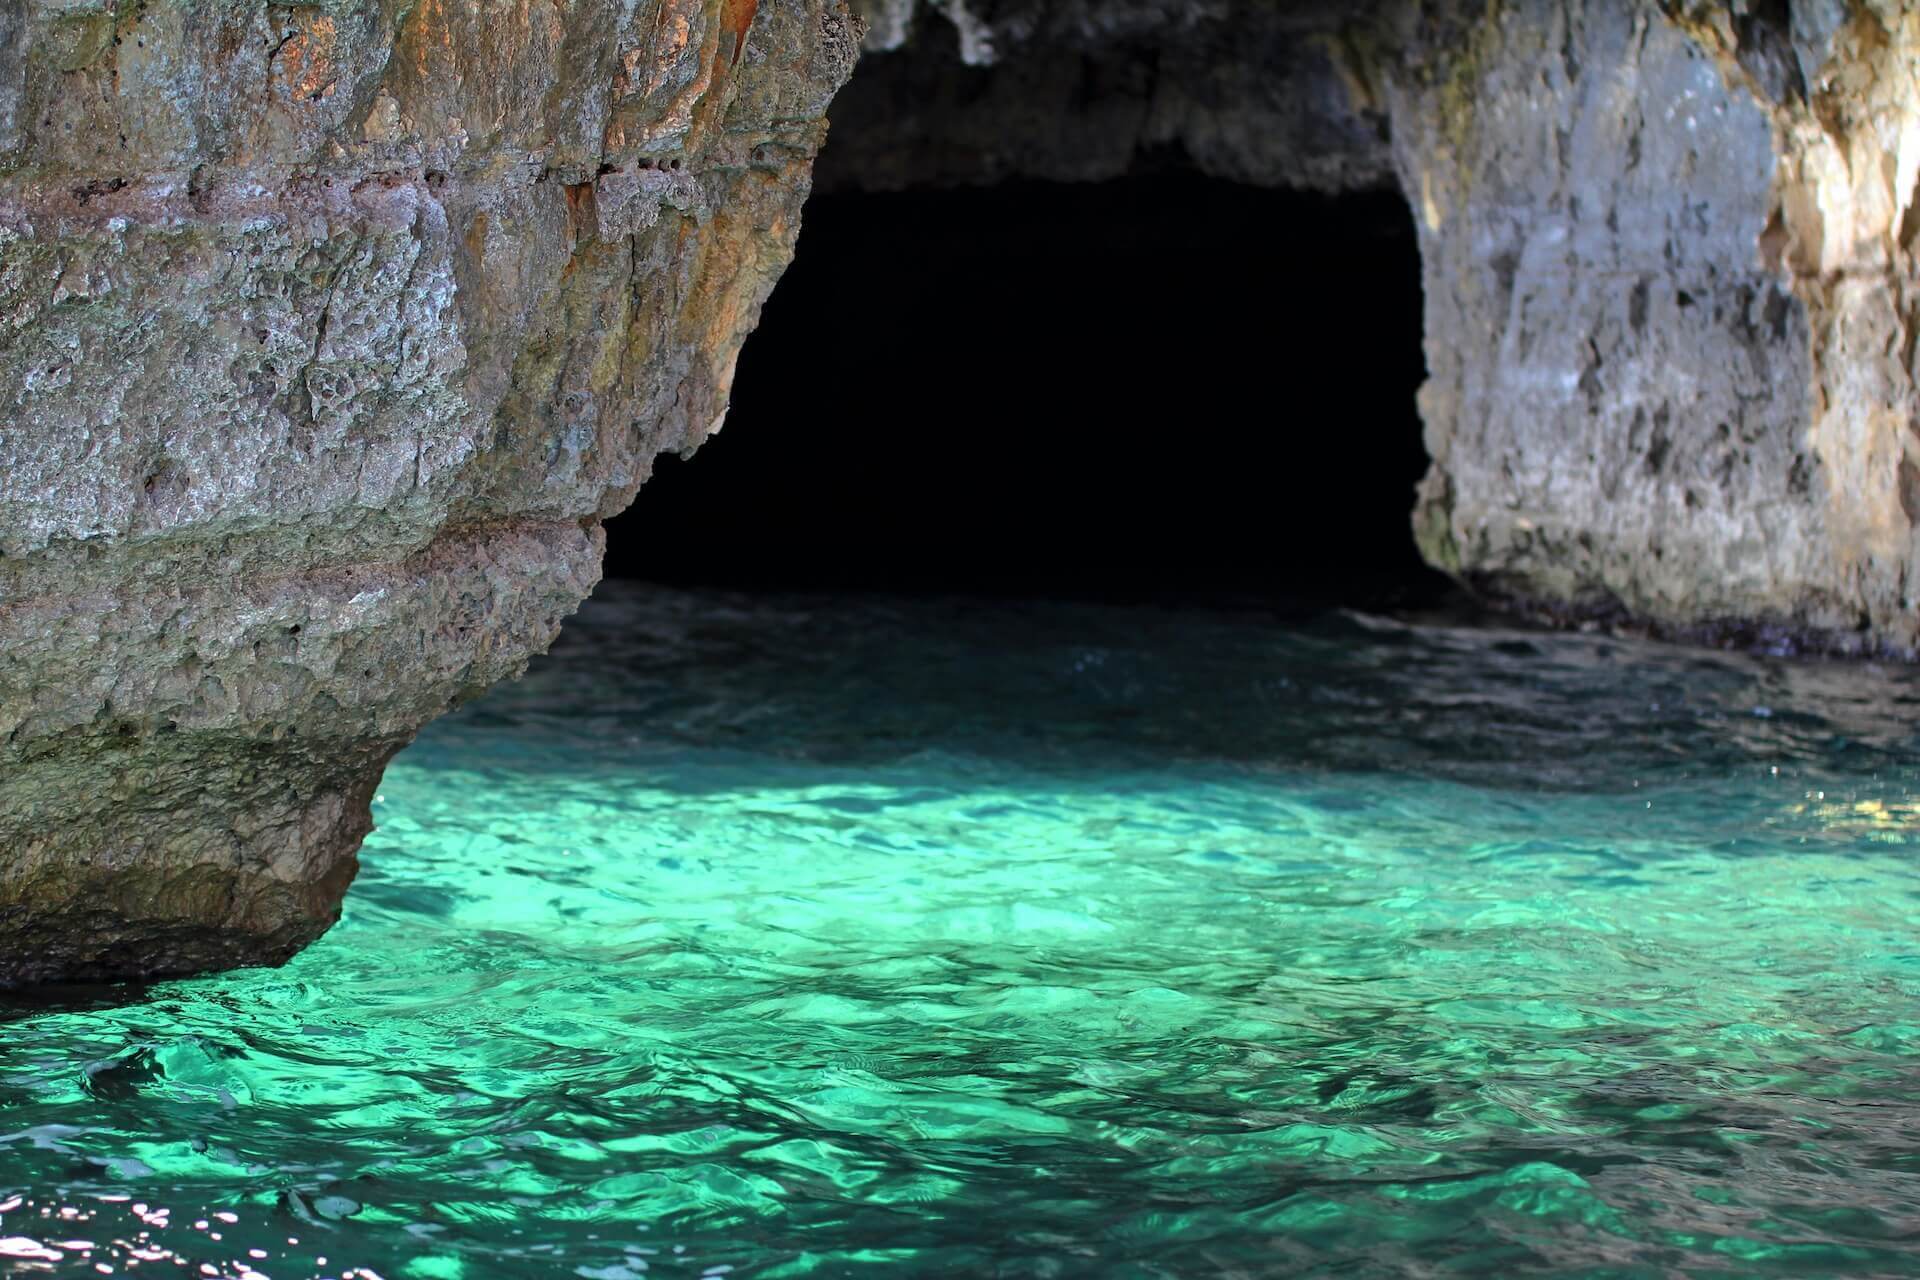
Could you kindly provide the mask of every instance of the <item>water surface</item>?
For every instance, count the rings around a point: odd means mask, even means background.
[[[390,769],[344,923],[290,965],[0,1013],[0,1272],[308,1277],[965,1275],[1920,1275],[1919,681],[1904,669],[1763,661],[1616,641],[1366,619],[932,601],[762,600],[611,585],[528,678],[431,727]]]

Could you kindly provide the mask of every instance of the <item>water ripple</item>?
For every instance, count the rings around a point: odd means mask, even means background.
[[[1788,664],[1612,641],[1333,615],[1283,626],[1250,615],[932,602],[774,601],[608,588],[532,675],[433,727],[389,772],[344,924],[288,967],[0,1007],[0,1267],[23,1273],[402,1277],[931,1274],[1158,1276],[1197,1274],[1920,1274],[1920,887],[1914,673],[1858,665]]]

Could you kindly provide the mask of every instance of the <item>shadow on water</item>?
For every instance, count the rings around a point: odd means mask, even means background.
[[[41,1017],[53,1014],[107,1010],[145,999],[151,990],[151,984],[143,982],[119,982],[115,983],[74,983],[0,990],[0,1026],[11,1021]]]
[[[513,729],[522,746],[515,768],[579,768],[564,746],[581,715],[640,746],[745,751],[835,764],[880,763],[926,749],[957,749],[1062,775],[1178,760],[1363,776],[1386,771],[1524,791],[1630,788],[1648,777],[1789,762],[1852,774],[1909,769],[1920,741],[1920,672],[1901,666],[1772,658],[1594,635],[1545,632],[1459,609],[1394,617],[1304,604],[1285,611],[1065,604],[1007,599],[702,593],[613,581],[563,633],[536,680],[501,689],[468,714],[476,730]]]

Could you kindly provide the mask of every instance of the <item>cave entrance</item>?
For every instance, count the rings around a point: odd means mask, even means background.
[[[1409,529],[1415,484],[1427,466],[1413,397],[1423,374],[1418,255],[1407,205],[1393,192],[1326,197],[1160,174],[1089,185],[1024,183],[937,192],[820,194],[810,202],[796,256],[740,359],[727,426],[689,461],[663,457],[632,510],[610,524],[607,574],[684,586],[959,593],[1108,599],[1302,600],[1366,605],[1438,593],[1442,580],[1422,566]]]

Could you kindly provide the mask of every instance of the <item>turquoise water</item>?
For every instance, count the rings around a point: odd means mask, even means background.
[[[614,586],[575,620],[552,659],[429,731],[389,771],[344,923],[292,964],[71,1003],[0,1006],[0,1272],[301,1277],[960,1275],[1920,1275],[1920,861],[1920,682],[1907,670],[1767,661],[1616,642],[1326,615],[1306,620],[1069,606],[768,601]]]

